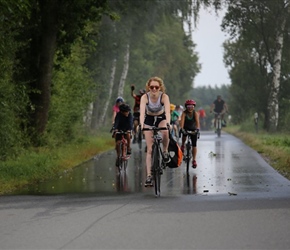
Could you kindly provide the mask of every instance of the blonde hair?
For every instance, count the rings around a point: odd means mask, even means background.
[[[156,81],[158,82],[160,87],[160,92],[161,90],[164,94],[166,90],[166,89],[164,85],[164,83],[162,79],[158,77],[154,76],[156,77],[152,77],[147,81],[146,86],[146,92],[149,92],[150,90],[150,84],[152,81]]]

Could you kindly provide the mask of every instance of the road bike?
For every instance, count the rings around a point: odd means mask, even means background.
[[[118,146],[119,148],[118,165],[119,172],[123,171],[122,170],[126,171],[128,162],[128,160],[130,157],[131,156],[127,154],[128,143],[125,137],[125,135],[130,134],[132,133],[128,131],[118,131],[114,133],[117,134],[115,135],[119,134],[122,136],[120,142]]]
[[[216,115],[215,122],[215,129],[218,137],[222,136],[221,135],[222,124],[222,120],[221,115],[223,114],[215,112],[213,113]]]
[[[143,131],[152,131],[153,133],[153,137],[152,135],[153,141],[152,149],[151,164],[151,173],[153,177],[154,185],[155,196],[158,197],[160,196],[161,176],[163,172],[163,169],[167,168],[166,167],[166,163],[164,163],[163,158],[163,154],[161,148],[161,144],[162,138],[160,134],[158,132],[162,130],[168,130],[168,128],[166,127],[153,127],[149,128],[143,128]]]
[[[199,138],[198,130],[194,130],[192,131],[188,130],[184,130],[186,131],[182,134],[186,135],[185,148],[185,152],[183,160],[185,161],[186,165],[186,173],[190,172],[189,171],[190,162],[192,158],[192,146],[191,135],[193,135],[197,134],[198,138],[197,136],[198,140]]]

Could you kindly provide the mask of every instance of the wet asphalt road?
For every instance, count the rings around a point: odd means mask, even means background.
[[[145,153],[137,149],[137,145],[133,145],[133,152],[126,172],[119,175],[114,166],[115,151],[107,152],[62,175],[56,180],[52,180],[11,195],[0,197],[0,249],[290,249],[290,182],[275,171],[254,151],[232,136],[224,133],[219,139],[213,132],[202,132],[198,145],[197,169],[191,169],[189,175],[185,174],[184,162],[178,169],[166,169],[162,177],[161,198],[154,198],[153,188],[144,188],[145,173],[144,169]]]

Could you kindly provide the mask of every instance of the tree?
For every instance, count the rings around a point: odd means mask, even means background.
[[[228,5],[228,11],[223,21],[223,25],[224,30],[228,30],[231,34],[239,39],[245,39],[252,49],[251,55],[259,59],[260,65],[266,69],[270,85],[265,82],[266,87],[268,90],[268,98],[267,102],[268,106],[266,117],[266,123],[268,131],[276,131],[278,126],[279,110],[279,97],[281,74],[282,54],[284,34],[285,34],[286,23],[289,23],[289,1],[284,0],[270,1],[265,0],[257,1],[258,0],[250,1],[240,0],[242,1],[235,2],[227,1]],[[263,69],[261,73],[266,72]]]

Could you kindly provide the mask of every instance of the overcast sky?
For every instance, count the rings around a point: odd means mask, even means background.
[[[195,78],[194,83],[194,87],[206,86],[211,85],[209,86],[215,87],[216,84],[219,88],[223,84],[230,84],[230,80],[228,74],[228,72],[224,65],[223,60],[223,51],[222,44],[227,38],[225,34],[221,30],[220,26],[222,19],[222,13],[219,13],[219,17],[216,17],[215,12],[210,13],[206,10],[202,9],[200,11],[200,18],[196,28],[193,33],[193,42],[197,45],[195,50],[199,56],[199,62],[202,66],[201,71]]]

